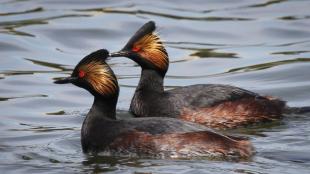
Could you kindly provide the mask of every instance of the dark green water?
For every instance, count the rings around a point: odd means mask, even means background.
[[[287,101],[290,106],[301,106],[310,105],[310,0],[251,0],[143,1],[122,1],[108,0],[104,1],[94,0],[89,1],[77,0],[1,0],[0,6],[0,173],[99,173],[103,172],[122,173],[251,173],[310,173],[310,115],[289,116],[282,121],[262,126],[236,130],[236,132],[250,137],[258,153],[252,160],[245,162],[232,162],[197,160],[161,160],[96,157],[82,153],[80,145],[80,130],[81,124],[92,102],[92,97],[86,91],[71,85],[53,85],[53,78],[66,76],[81,58],[92,51],[103,48],[115,51],[121,48],[136,29],[149,20],[156,20],[161,36],[165,41],[170,57],[171,63],[165,83],[168,88],[200,83],[220,83],[234,85],[268,95],[278,96]],[[126,117],[129,104],[140,74],[140,69],[130,60],[119,58],[108,61],[120,79],[121,93],[118,105],[119,117]]]

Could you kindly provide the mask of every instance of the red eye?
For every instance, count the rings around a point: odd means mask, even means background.
[[[141,50],[141,48],[136,46],[135,45],[132,49],[133,52],[137,52]]]
[[[78,75],[81,79],[82,78],[85,76],[85,72],[82,70],[80,70]]]

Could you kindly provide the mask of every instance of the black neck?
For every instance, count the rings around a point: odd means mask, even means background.
[[[164,92],[163,79],[165,78],[156,71],[157,70],[147,69],[142,69],[141,77],[138,85],[137,90],[149,91],[156,92]]]
[[[88,115],[90,115],[93,117],[98,117],[110,119],[116,120],[116,110],[117,98],[119,97],[113,97],[109,98],[100,96],[96,96],[93,103],[92,107],[90,110]]]

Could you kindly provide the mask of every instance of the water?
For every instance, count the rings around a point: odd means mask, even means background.
[[[59,0],[2,0],[0,7],[0,105],[1,109],[0,132],[0,173],[99,173],[103,172],[122,173],[279,173],[310,173],[310,114],[290,116],[281,121],[256,127],[233,131],[250,137],[258,153],[250,161],[240,162],[207,161],[201,160],[162,160],[98,157],[81,153],[80,130],[81,124],[92,102],[92,97],[85,90],[69,85],[58,85],[52,83],[54,78],[68,75],[79,60],[92,51],[103,48],[113,51],[119,50],[139,27],[150,19],[156,21],[161,36],[165,41],[170,57],[171,63],[165,83],[167,88],[200,83],[220,83],[234,85],[268,95],[278,96],[287,101],[290,106],[301,106],[310,105],[310,11],[310,0],[235,0],[159,1],[119,1],[109,0],[105,1]],[[128,117],[127,110],[140,74],[140,69],[130,60],[119,58],[108,61],[120,80],[121,92],[118,107],[118,117]]]

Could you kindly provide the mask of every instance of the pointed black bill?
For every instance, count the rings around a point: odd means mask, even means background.
[[[65,84],[74,82],[74,81],[78,79],[75,77],[64,77],[66,78],[62,78],[54,81],[55,84]]]
[[[109,56],[112,57],[128,57],[130,55],[130,51],[124,51],[123,50],[116,52],[112,53],[111,52]]]

